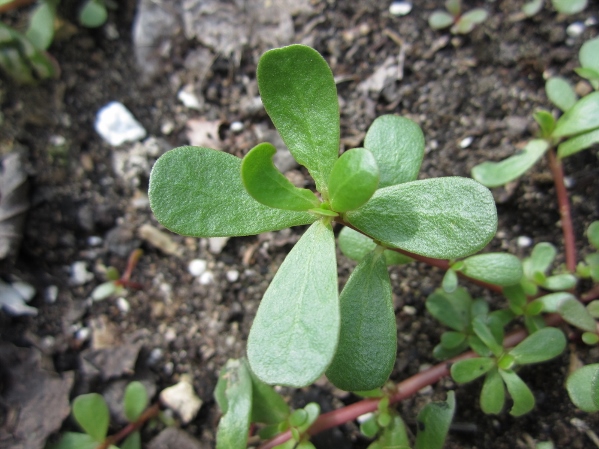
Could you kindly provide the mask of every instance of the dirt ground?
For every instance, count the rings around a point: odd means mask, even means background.
[[[259,141],[272,139],[272,126],[263,110],[250,105],[256,94],[255,71],[261,47],[244,46],[239,56],[219,55],[201,76],[190,68],[185,56],[203,46],[196,39],[175,41],[162,73],[147,81],[135,62],[131,31],[137,2],[129,0],[110,14],[108,25],[98,30],[80,29],[66,40],[56,41],[49,50],[61,66],[60,78],[32,87],[19,87],[4,77],[0,78],[1,125],[0,148],[3,155],[13,150],[25,151],[31,202],[18,255],[0,262],[0,275],[7,281],[20,279],[33,285],[38,293],[30,304],[39,310],[35,317],[11,317],[0,311],[0,343],[41,350],[44,367],[62,373],[75,372],[72,396],[90,391],[108,391],[117,379],[143,378],[156,392],[177,382],[183,374],[191,375],[196,393],[204,402],[198,416],[183,429],[213,448],[218,411],[212,396],[219,370],[229,358],[243,357],[246,338],[262,294],[288,251],[304,230],[300,228],[228,240],[222,250],[207,240],[170,235],[172,256],[156,246],[140,229],[149,224],[162,231],[149,209],[146,194],[150,165],[163,151],[189,143],[189,120],[204,119],[213,127],[209,137],[225,151],[241,156]],[[314,0],[309,10],[293,15],[294,41],[310,44],[326,57],[338,82],[343,149],[359,146],[372,119],[391,112],[414,119],[423,129],[427,147],[420,177],[469,176],[471,167],[485,160],[500,160],[520,148],[537,130],[531,115],[539,107],[550,108],[544,92],[544,77],[560,74],[577,83],[578,50],[583,42],[599,34],[599,3],[591,0],[586,12],[563,18],[547,7],[531,20],[512,21],[523,0],[465,1],[465,9],[483,5],[490,13],[489,19],[469,35],[457,37],[430,29],[426,19],[443,1],[419,1],[404,18],[389,15],[389,2],[354,0],[342,2]],[[599,361],[599,351],[575,340],[561,358],[520,372],[534,393],[538,404],[531,414],[515,420],[505,411],[498,416],[485,416],[477,405],[481,382],[458,387],[449,378],[398,405],[413,431],[417,411],[431,399],[441,399],[449,389],[456,389],[457,411],[446,448],[533,448],[534,441],[553,441],[557,448],[591,448],[595,443],[571,421],[578,419],[599,432],[599,418],[574,409],[562,385],[573,358],[587,363]],[[518,237],[530,237],[534,244],[545,240],[563,248],[555,194],[548,168],[544,160],[518,182],[495,191],[499,218],[498,234],[488,248],[526,256],[531,249],[518,246]],[[424,300],[440,284],[441,272],[419,263],[390,268],[398,326],[398,358],[391,380],[400,381],[437,362],[430,355],[443,329],[425,311]],[[591,221],[599,219],[599,153],[596,147],[565,160],[580,255],[590,251],[582,234]],[[92,128],[98,110],[112,100],[122,101],[155,140],[134,149],[131,143],[111,148]],[[106,267],[125,268],[129,253],[138,247],[144,252],[131,278],[144,286],[125,295],[126,304],[115,297],[95,302],[89,300],[92,289],[105,280]],[[317,399],[324,412],[357,400],[321,382],[300,391],[284,391],[296,406]],[[88,360],[98,348],[130,347],[129,365],[113,376],[89,370]],[[369,445],[352,422],[313,440],[319,448],[360,448]],[[183,106],[176,94],[187,85],[201,102],[197,110]],[[344,284],[355,263],[338,254],[340,285]],[[594,18],[579,37],[567,36],[567,25]],[[206,261],[206,272],[197,278],[188,271],[188,263],[195,259]],[[473,287],[472,292],[500,308],[503,299]],[[75,262],[82,262],[89,274],[81,283],[72,274]],[[377,86],[372,75],[384,66],[394,75]],[[307,172],[296,166],[288,175],[309,182]],[[141,156],[141,164],[122,167],[116,161]],[[7,394],[12,383],[0,380],[0,393]],[[8,438],[0,440],[0,447],[20,447]],[[230,124],[241,121],[244,130],[232,132]],[[7,411],[0,411],[0,425],[6,424]],[[144,437],[148,442],[157,431],[147,431]]]

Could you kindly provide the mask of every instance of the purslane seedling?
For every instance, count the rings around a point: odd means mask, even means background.
[[[432,13],[428,21],[430,27],[436,30],[444,29],[451,26],[450,30],[452,34],[467,34],[471,32],[475,26],[481,24],[487,19],[488,15],[487,10],[480,8],[476,8],[464,13],[462,10],[462,4],[461,0],[446,0],[445,5],[446,11],[441,10],[437,10]]]

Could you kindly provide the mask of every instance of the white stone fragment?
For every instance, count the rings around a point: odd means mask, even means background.
[[[97,236],[89,236],[87,240],[88,245],[94,247],[102,245],[103,241],[103,240],[101,237]]]
[[[198,259],[194,259],[189,263],[188,268],[189,273],[195,277],[197,277],[203,274],[206,270],[207,266],[207,262],[206,260]]]
[[[404,16],[410,13],[412,9],[412,3],[407,1],[394,1],[390,6],[389,11],[391,15],[398,16]]]
[[[358,423],[362,424],[363,423],[369,420],[373,415],[374,414],[370,412],[359,416],[357,418]]]
[[[461,140],[459,144],[460,148],[465,149],[469,147],[472,143],[474,139],[472,136],[469,136]]]
[[[589,27],[597,25],[598,21],[597,18],[592,16],[592,17],[587,18],[584,23],[585,25],[585,26]]]
[[[242,122],[238,121],[233,121],[230,126],[230,130],[235,133],[238,133],[244,130],[244,125]]]
[[[188,89],[184,88],[179,91],[177,97],[186,107],[191,109],[200,110],[201,108],[201,104],[199,100],[195,94],[191,93]]]
[[[214,282],[214,275],[211,271],[207,271],[203,273],[202,273],[199,278],[199,283],[202,285],[208,285]]]
[[[526,248],[531,246],[533,242],[533,241],[530,237],[526,236],[519,236],[517,239],[517,246],[521,248]]]
[[[236,270],[228,270],[226,273],[226,277],[229,282],[236,282],[239,278],[239,272]]]
[[[73,263],[70,269],[71,273],[70,281],[71,285],[75,285],[76,286],[85,284],[93,279],[93,274],[87,271],[86,262],[82,261],[78,261]]]
[[[99,135],[112,146],[117,146],[129,141],[137,141],[146,137],[146,131],[140,123],[136,120],[128,109],[122,104],[115,101],[108,104],[98,111],[95,123],[95,128]]]
[[[29,302],[34,296],[36,292],[35,288],[31,285],[24,282],[18,281],[12,283],[12,288],[17,291],[19,295],[25,302]]]
[[[229,239],[229,237],[212,237],[208,239],[208,248],[211,253],[215,254],[219,254],[223,251],[222,250],[227,243]]]
[[[37,309],[29,306],[24,302],[30,300],[22,296],[18,289],[14,288],[14,286],[0,281],[0,307],[10,314],[15,316],[24,315],[37,315]]]
[[[160,400],[162,404],[174,411],[179,415],[183,424],[187,424],[193,420],[202,406],[202,401],[195,393],[190,380],[188,376],[183,375],[180,382],[163,390],[160,394]]]
[[[581,35],[584,31],[586,27],[584,23],[582,22],[574,22],[567,27],[566,32],[570,37],[577,37]]]
[[[118,297],[116,303],[118,308],[123,314],[127,314],[130,310],[130,303],[123,297]]]
[[[51,304],[55,303],[57,299],[59,290],[57,286],[55,285],[49,285],[45,290],[44,296],[46,303]]]

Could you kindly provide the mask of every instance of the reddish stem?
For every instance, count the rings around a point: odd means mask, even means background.
[[[566,263],[566,268],[573,274],[576,270],[577,259],[576,252],[576,246],[569,199],[566,187],[564,181],[564,176],[563,167],[561,161],[556,155],[553,148],[548,151],[549,164],[554,181],[560,214],[564,240],[564,248]]]
[[[134,422],[129,424],[120,431],[114,435],[107,437],[103,443],[99,445],[96,449],[107,449],[112,445],[116,444],[126,437],[140,428],[148,421],[154,418],[159,415],[160,410],[159,405],[160,404],[156,403],[144,411],[140,417]]]
[[[0,13],[5,12],[7,12],[20,7],[28,5],[34,2],[36,0],[13,0],[12,2],[4,4],[0,6]]]
[[[142,249],[136,249],[130,254],[125,271],[119,280],[124,285],[128,284],[132,273],[143,253]]]

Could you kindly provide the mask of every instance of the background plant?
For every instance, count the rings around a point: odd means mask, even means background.
[[[445,5],[445,10],[437,10],[433,12],[429,18],[429,26],[436,30],[444,29],[451,26],[450,30],[452,34],[467,34],[471,32],[475,26],[481,24],[487,19],[488,15],[487,10],[480,8],[476,8],[466,12],[462,12],[462,4],[461,0],[446,0]]]

